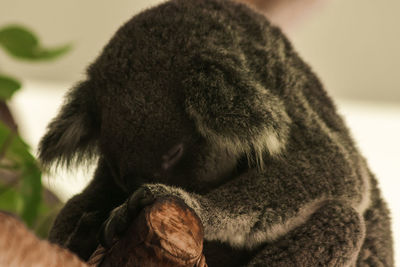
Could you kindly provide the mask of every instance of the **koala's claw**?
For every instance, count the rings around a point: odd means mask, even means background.
[[[152,204],[155,200],[155,196],[151,193],[149,189],[145,187],[140,187],[139,189],[134,192],[128,200],[127,202],[127,206],[129,213],[135,217],[137,216],[142,209],[143,208],[148,205]]]
[[[100,231],[99,241],[102,246],[106,248],[110,248],[117,239],[117,237],[124,233],[127,229],[132,221],[137,217],[142,209],[146,206],[152,204],[155,200],[155,198],[151,192],[146,187],[141,187],[131,195],[127,201],[120,206],[114,209],[111,213],[108,219],[104,222]]]
[[[106,248],[110,248],[115,241],[116,237],[124,231],[128,225],[128,217],[127,206],[124,202],[124,204],[114,209],[111,213],[109,217],[103,224],[100,233],[99,240],[102,246]]]

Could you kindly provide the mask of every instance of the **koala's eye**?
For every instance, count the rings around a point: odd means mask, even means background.
[[[183,154],[183,147],[184,149],[183,143],[179,143],[171,148],[166,154],[162,156],[162,160],[163,160],[162,164],[162,168],[165,170],[167,170],[177,163]]]

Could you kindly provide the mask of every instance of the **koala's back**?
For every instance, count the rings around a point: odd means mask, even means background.
[[[245,8],[236,8],[242,18],[251,17],[249,24],[240,22],[240,18],[235,21],[243,27],[242,39],[232,46],[238,50],[238,58],[244,56],[252,78],[283,101],[285,110],[290,118],[290,133],[285,144],[285,152],[275,157],[265,157],[264,169],[254,175],[261,175],[260,179],[253,179],[251,184],[244,181],[238,182],[237,187],[246,190],[254,196],[253,202],[267,204],[275,214],[286,215],[271,219],[284,225],[286,219],[299,212],[300,216],[306,216],[319,206],[320,202],[329,199],[338,199],[347,202],[364,217],[366,226],[366,238],[358,257],[358,266],[369,265],[374,266],[384,261],[389,266],[393,266],[391,228],[388,208],[382,199],[374,176],[369,169],[365,160],[358,150],[344,121],[337,112],[334,104],[311,69],[298,55],[280,30],[270,25],[265,19]],[[268,194],[257,195],[258,188],[268,188]],[[250,257],[251,253],[242,250],[242,257]],[[233,250],[232,255],[240,255],[239,250]],[[230,248],[224,248],[220,251],[230,251]]]
[[[274,27],[262,16],[243,5],[221,0],[178,0],[168,2],[138,16],[121,28],[117,34],[118,39],[111,44],[124,49],[116,49],[112,46],[106,48],[97,65],[108,64],[111,58],[118,58],[119,63],[108,67],[110,80],[114,79],[121,83],[133,73],[166,71],[171,79],[187,81],[192,72],[206,72],[210,75],[195,83],[192,79],[190,85],[210,82],[210,87],[234,89],[232,99],[246,100],[247,87],[242,84],[256,87],[258,93],[268,95],[263,104],[267,109],[271,120],[269,126],[278,138],[272,139],[277,152],[274,156],[263,151],[261,156],[254,154],[254,158],[262,158],[263,163],[249,171],[244,179],[236,179],[229,184],[249,195],[250,206],[256,207],[263,212],[270,212],[270,224],[283,228],[292,223],[290,218],[297,218],[296,224],[300,224],[326,201],[334,199],[346,202],[364,217],[366,224],[366,238],[359,257],[359,264],[373,262],[375,258],[384,258],[388,264],[392,265],[390,222],[387,208],[381,197],[374,177],[369,170],[365,160],[358,150],[343,120],[337,113],[335,106],[316,76],[293,49],[290,43],[278,28]],[[222,254],[228,255],[227,260],[232,260],[235,254],[243,258],[251,256],[254,251],[236,250],[215,244],[209,247],[215,256],[205,254],[211,262]],[[186,92],[181,94],[201,95],[203,102],[213,103],[211,111],[217,114],[226,103],[218,103],[214,94],[206,95],[208,86],[201,84],[205,92]],[[264,125],[265,116],[247,118],[255,125]],[[236,111],[241,114],[249,113],[241,109],[238,101]],[[224,132],[217,123],[212,130]],[[176,91],[186,86],[177,82]],[[137,36],[135,40],[130,39],[125,36]],[[241,118],[232,118],[236,124]],[[216,77],[215,72],[224,74]],[[238,136],[242,129],[237,128]],[[132,53],[136,59],[131,60]],[[120,44],[128,41],[127,45]],[[234,86],[228,87],[229,82]]]

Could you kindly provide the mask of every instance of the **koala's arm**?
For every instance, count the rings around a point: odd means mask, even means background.
[[[102,224],[107,218],[111,210],[122,203],[126,197],[125,193],[119,189],[112,179],[105,164],[100,163],[91,182],[82,193],[76,195],[67,202],[58,215],[49,233],[49,241],[56,243],[76,253],[82,260],[87,260],[95,250],[98,244],[98,233]]]
[[[354,266],[365,235],[365,228],[363,219],[354,209],[339,201],[326,201],[316,212],[311,215],[305,223],[291,230],[287,234],[276,241],[266,244],[258,253],[247,265],[248,266],[305,266]]]
[[[324,266],[343,266],[354,261],[364,238],[364,223],[361,215],[348,204],[338,200],[320,199],[303,203],[295,200],[296,196],[287,196],[274,202],[273,198],[280,196],[271,196],[274,192],[268,188],[267,179],[256,174],[249,173],[241,176],[204,195],[200,195],[187,192],[181,189],[159,184],[149,184],[144,186],[155,196],[174,195],[184,200],[186,204],[193,208],[203,223],[206,240],[217,240],[228,243],[234,247],[260,248],[259,254],[250,262],[248,266],[312,266],[320,264]]]

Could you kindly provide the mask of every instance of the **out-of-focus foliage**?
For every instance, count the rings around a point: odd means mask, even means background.
[[[15,79],[11,77],[3,75],[0,74],[0,99],[3,100],[9,100],[16,91],[21,88],[21,83]]]
[[[7,200],[13,205],[7,210],[15,212],[21,216],[28,226],[32,226],[37,216],[42,193],[41,178],[41,172],[34,157],[29,153],[29,148],[19,136],[3,123],[0,123],[0,144],[2,144],[1,149],[1,168],[7,171],[11,171],[15,173],[19,176],[17,189],[13,195],[11,192],[8,194],[0,194],[0,202],[7,206]],[[3,195],[7,196],[8,199],[4,200],[2,199]],[[5,187],[2,191],[7,191]]]
[[[59,206],[59,201],[49,192],[42,187],[41,178],[41,171],[36,160],[32,155],[29,147],[18,134],[16,125],[8,107],[6,101],[10,100],[14,93],[21,88],[21,82],[14,78],[8,75],[0,74],[0,210],[5,210],[13,213],[19,215],[28,226],[34,229],[39,236],[44,237],[47,233],[51,220]],[[71,49],[71,45],[65,45],[54,48],[46,48],[41,45],[36,35],[29,30],[21,26],[15,25],[0,28],[0,45],[6,53],[15,58],[21,60],[37,61],[50,60],[57,58],[63,55]]]
[[[0,45],[12,56],[19,59],[36,61],[41,60],[49,60],[54,59],[66,53],[71,49],[71,45],[68,44],[53,48],[46,48],[41,45],[38,38],[29,30],[21,26],[15,25],[10,25],[0,29]]]

